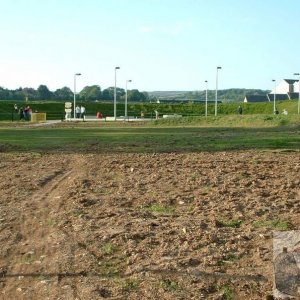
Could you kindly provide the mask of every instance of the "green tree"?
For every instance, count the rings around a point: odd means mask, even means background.
[[[116,87],[118,88],[116,88],[116,92],[117,100],[118,100],[123,96],[125,95],[125,90],[121,88]]]
[[[94,85],[92,86],[88,86],[84,87],[84,88],[79,94],[80,99],[87,100],[97,100],[101,99],[101,89],[99,85]]]
[[[27,100],[33,100],[38,99],[38,94],[37,90],[36,90],[32,88],[26,88],[28,87],[24,88],[23,88],[22,92],[23,96],[23,100],[29,99]]]
[[[141,93],[144,95],[144,100],[149,100],[149,94],[148,93],[144,91],[144,92]]]
[[[47,100],[52,98],[52,91],[51,93],[46,85],[40,85],[37,90],[37,95],[40,100]]]
[[[109,87],[111,88],[104,89],[102,93],[102,99],[105,100],[113,100],[114,96],[114,89],[113,87]]]
[[[114,98],[114,87],[110,87],[108,88],[103,90],[102,95],[102,99],[107,100],[113,100]],[[116,90],[116,94],[117,100],[121,99],[121,97],[125,95],[125,90],[117,87]]]
[[[15,90],[11,91],[12,96],[11,98],[15,100],[22,100],[24,99],[22,91],[23,91],[21,87]]]
[[[64,88],[58,89],[56,90],[53,95],[55,99],[60,100],[72,100],[73,96],[73,93],[71,89],[67,87],[62,87]]]
[[[5,88],[0,87],[0,99],[3,100],[9,100],[9,90],[7,89],[3,89]]]
[[[148,100],[148,96],[146,95],[149,95],[145,92],[139,92],[139,90],[135,89],[128,91],[128,100],[131,101],[143,101]]]

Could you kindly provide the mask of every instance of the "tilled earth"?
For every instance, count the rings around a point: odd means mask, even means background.
[[[273,255],[272,234],[274,230],[300,229],[300,178],[300,152],[268,151],[239,152],[172,154],[47,154],[31,153],[15,154],[1,153],[0,212],[0,299],[190,299],[272,299],[273,279]]]

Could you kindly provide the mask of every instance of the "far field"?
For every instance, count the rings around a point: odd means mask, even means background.
[[[47,126],[42,126],[28,122],[13,122],[2,123],[0,127],[0,148],[1,152],[16,151],[31,151],[54,152],[60,151],[67,152],[128,153],[183,152],[221,151],[251,149],[300,149],[300,118],[296,115],[292,116],[252,115],[250,116],[232,116],[201,118],[184,118],[177,120],[164,120],[145,122],[111,122],[77,122],[73,123],[63,122]]]

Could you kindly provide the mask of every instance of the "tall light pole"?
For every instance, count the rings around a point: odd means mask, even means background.
[[[300,113],[300,73],[294,73],[295,76],[299,76],[298,83],[299,84],[298,91],[298,116]]]
[[[127,119],[128,112],[127,111],[127,100],[128,96],[127,85],[129,82],[132,82],[132,80],[126,80],[126,84],[125,99],[125,118]]]
[[[276,80],[274,79],[271,81],[274,82],[274,92],[273,107],[273,114],[276,114]]]
[[[223,68],[219,66],[217,67],[216,78],[216,85],[215,100],[215,116],[217,116],[217,110],[218,94],[218,70],[222,69]]]
[[[208,111],[208,82],[209,81],[205,80],[206,86],[206,91],[205,106],[205,117],[207,117]]]
[[[75,110],[76,106],[76,77],[81,75],[81,73],[75,73],[74,76],[74,105],[73,109],[74,115],[74,119],[76,118],[76,114]]]
[[[114,120],[116,120],[116,95],[117,97],[116,92],[116,72],[119,68],[120,70],[120,67],[115,67],[115,79],[114,94]]]

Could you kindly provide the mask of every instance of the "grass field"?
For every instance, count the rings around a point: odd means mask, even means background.
[[[269,116],[251,116],[245,117],[227,116],[215,118],[184,118],[180,120],[164,120],[147,123],[72,123],[61,123],[47,127],[36,127],[27,123],[21,123],[17,126],[10,123],[2,123],[0,129],[0,148],[1,152],[14,151],[32,151],[53,152],[60,151],[67,152],[136,153],[171,152],[186,152],[219,151],[249,149],[300,149],[300,123],[297,117]]]

